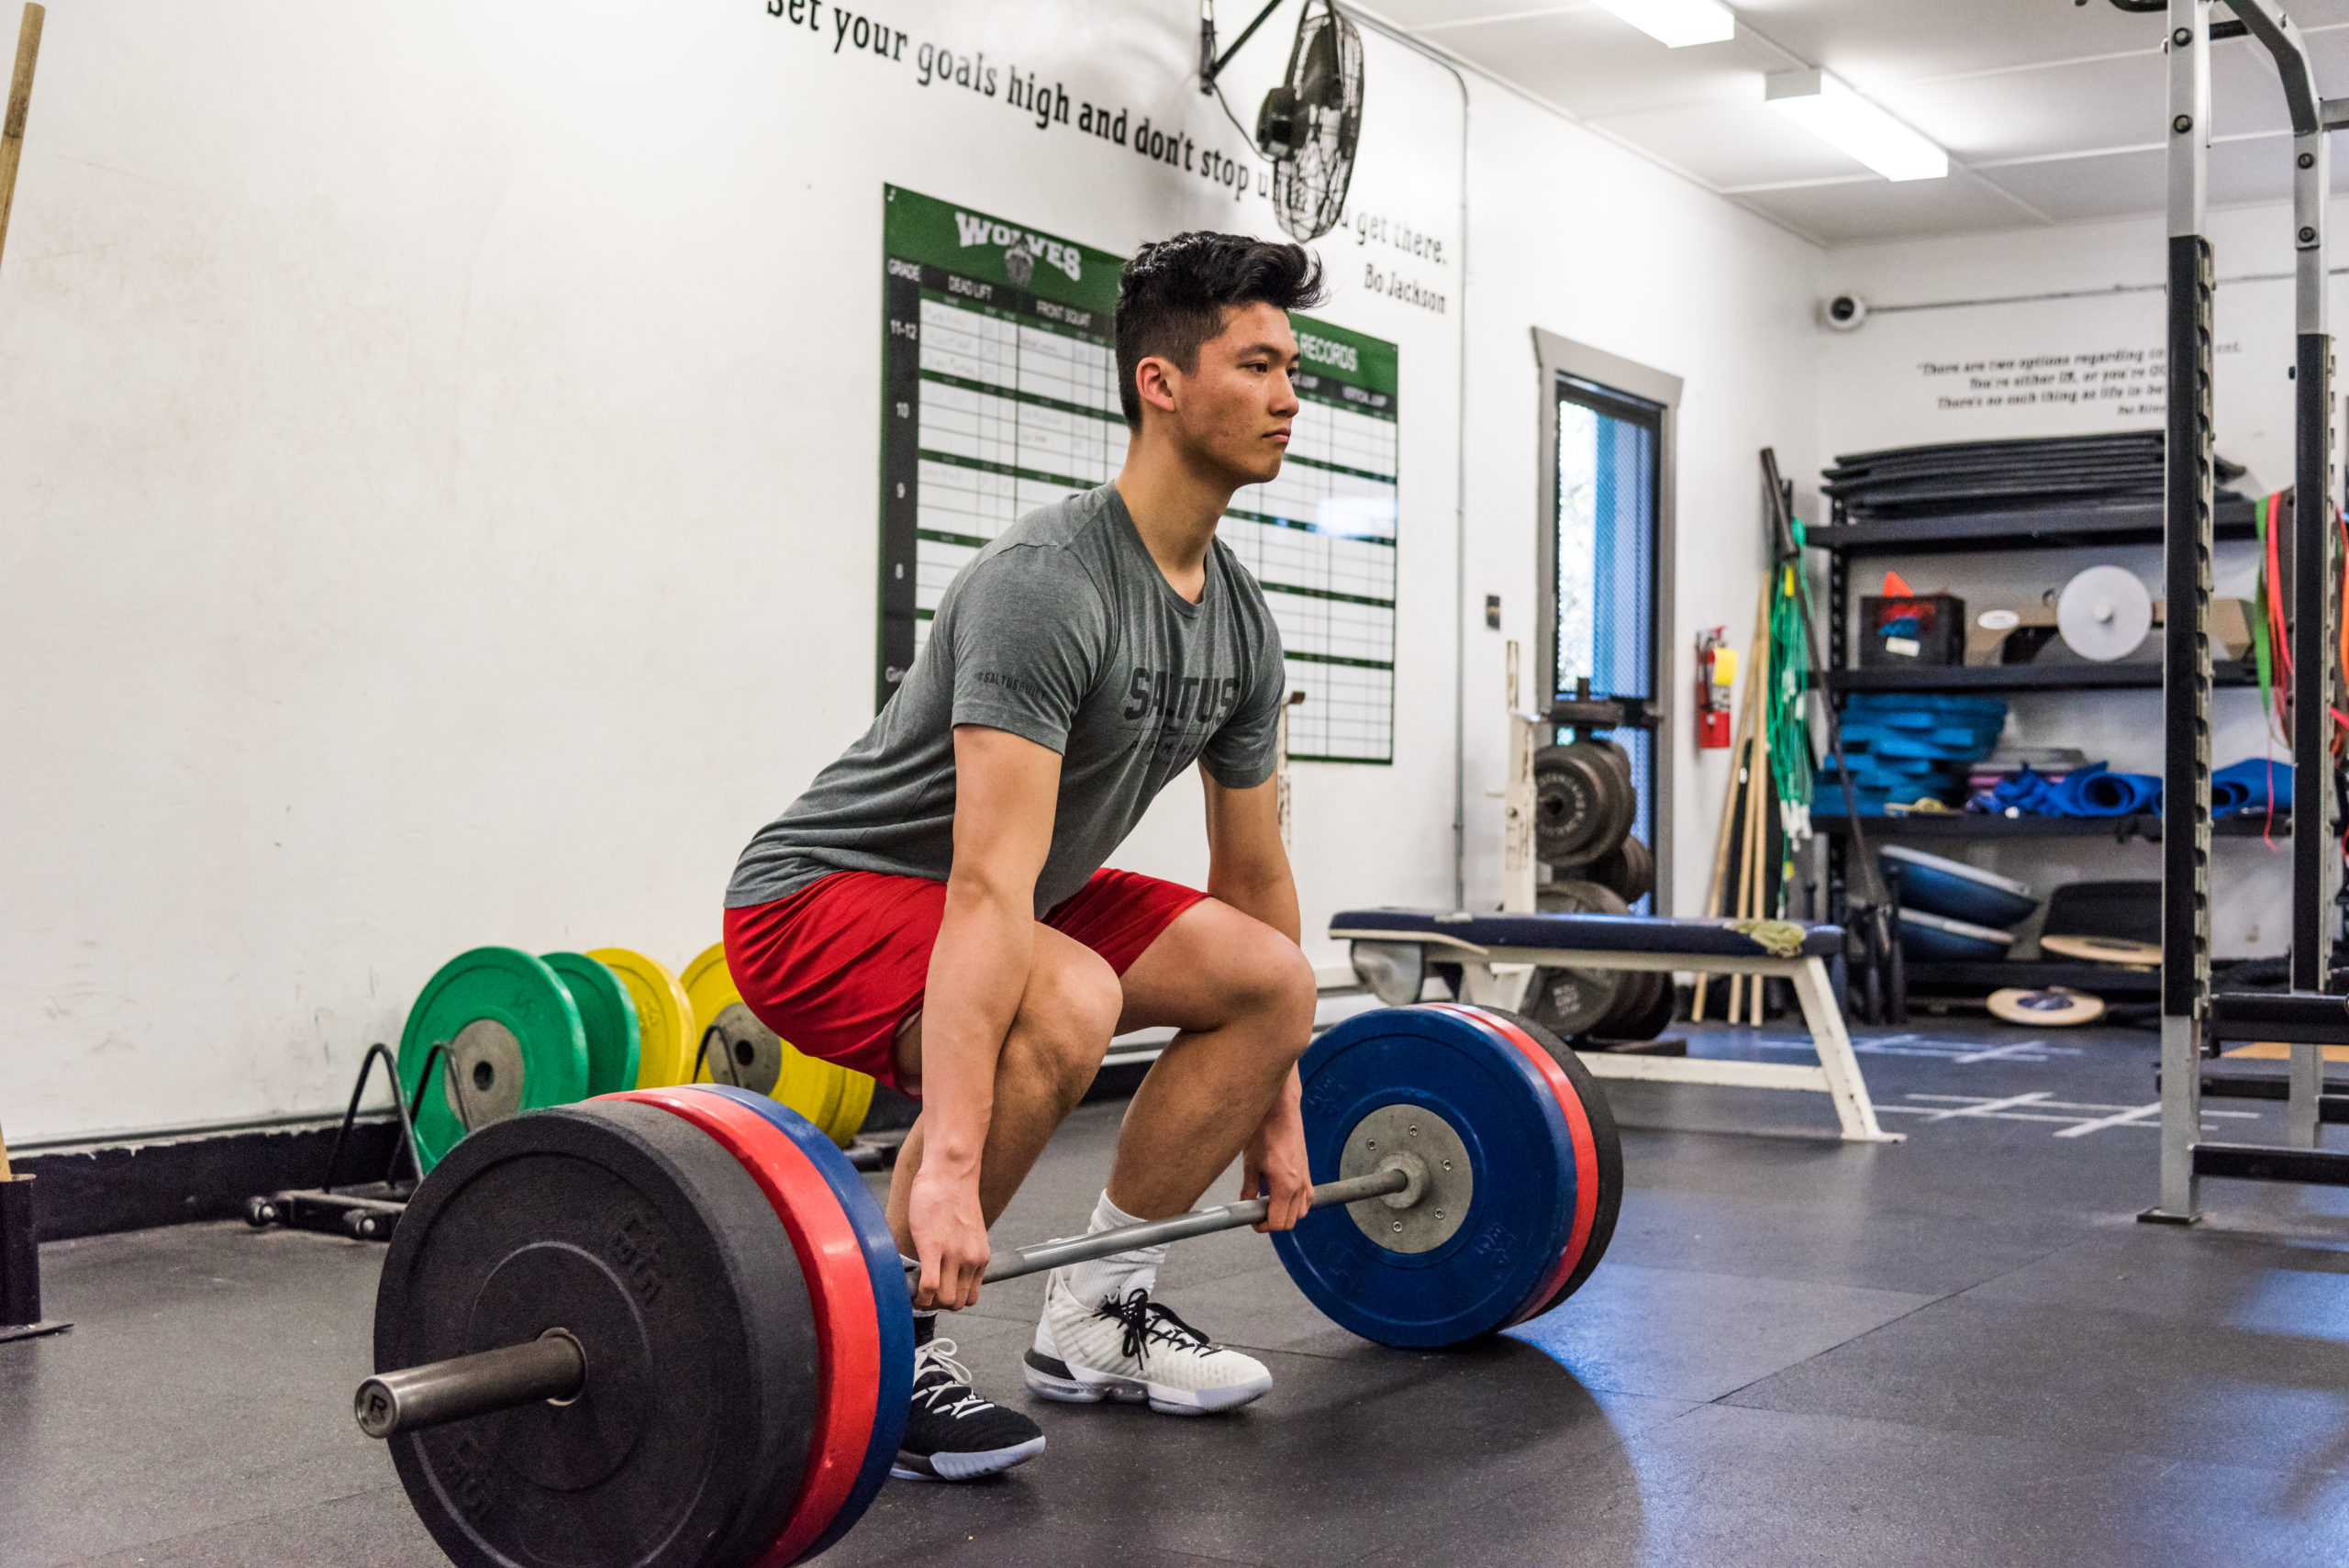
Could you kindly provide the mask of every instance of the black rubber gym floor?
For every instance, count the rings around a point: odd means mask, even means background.
[[[1862,1062],[1896,1146],[1843,1147],[1818,1096],[1614,1084],[1630,1183],[1612,1251],[1587,1287],[1553,1316],[1472,1351],[1403,1354],[1356,1341],[1307,1307],[1260,1238],[1239,1232],[1179,1244],[1161,1295],[1208,1333],[1261,1352],[1279,1380],[1269,1396],[1236,1416],[1197,1420],[1027,1402],[1017,1373],[1043,1282],[1010,1282],[948,1327],[987,1393],[1034,1409],[1052,1445],[1034,1464],[980,1485],[893,1483],[829,1562],[1041,1564],[2067,1564],[2307,1566],[2349,1559],[2349,1192],[2209,1183],[2206,1224],[2189,1232],[2133,1223],[2154,1189],[2153,1036],[1938,1023],[1865,1037]],[[409,1513],[384,1454],[351,1422],[380,1251],[372,1245],[225,1224],[91,1239],[43,1250],[49,1306],[78,1325],[68,1336],[0,1347],[0,1564],[398,1568],[441,1561]],[[1078,1229],[1100,1185],[1120,1107],[1085,1106],[1052,1147],[997,1235],[1021,1240]],[[2273,1140],[2279,1118],[2254,1102],[2211,1101],[2218,1136]],[[1799,1061],[1797,1035],[1709,1031],[1700,1049]]]

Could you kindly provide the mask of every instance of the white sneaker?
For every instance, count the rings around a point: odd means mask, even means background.
[[[1029,1388],[1041,1396],[1067,1402],[1094,1403],[1105,1399],[1146,1400],[1152,1410],[1192,1417],[1230,1409],[1259,1397],[1273,1385],[1268,1369],[1250,1356],[1215,1345],[1139,1287],[1123,1297],[1086,1306],[1068,1288],[1064,1269],[1052,1272],[1033,1348],[1024,1356],[1023,1375]]]

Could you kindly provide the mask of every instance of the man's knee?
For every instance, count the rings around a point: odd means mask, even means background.
[[[1295,1052],[1301,1053],[1308,1040],[1318,1000],[1318,984],[1312,966],[1299,948],[1273,929],[1260,925],[1239,946],[1222,977],[1234,1013],[1262,1018],[1275,1025],[1275,1037],[1293,1045]]]
[[[1123,1003],[1118,974],[1097,953],[1074,944],[1055,944],[1052,952],[1040,951],[1023,994],[1014,1036],[1039,1059],[1036,1064],[1064,1082],[1075,1082],[1079,1094],[1094,1076],[1115,1029]]]

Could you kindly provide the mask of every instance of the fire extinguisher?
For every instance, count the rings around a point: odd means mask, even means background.
[[[1697,746],[1701,749],[1727,749],[1732,744],[1731,694],[1737,665],[1737,651],[1724,643],[1726,627],[1718,627],[1699,632],[1697,644],[1698,687],[1696,707]]]

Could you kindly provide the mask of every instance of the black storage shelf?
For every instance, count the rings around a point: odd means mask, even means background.
[[[1824,555],[1829,586],[1823,609],[1829,667],[1816,680],[1839,708],[1853,693],[1991,695],[2162,689],[2164,670],[2158,661],[1854,668],[1850,636],[1859,562],[1869,557],[2160,545],[2164,539],[2164,509],[2160,500],[2096,504],[2052,498],[2045,504],[1898,520],[1834,521],[1807,529],[1806,545]],[[1999,988],[2064,986],[2117,998],[2151,999],[2158,995],[2157,972],[2048,958],[2041,961],[1908,962],[1905,982],[1921,992],[1980,995]],[[1864,827],[1880,842],[2095,840],[2160,841],[2161,823],[2157,813],[2121,818],[1993,817],[1984,815],[1866,818]],[[1812,821],[1825,851],[1825,911],[1831,918],[1846,916],[1849,824],[1840,812],[1814,812]],[[2240,540],[2256,538],[2256,503],[2232,497],[2217,503],[2213,523],[2219,539]],[[2288,837],[2288,818],[2280,815],[2214,822],[2214,834],[2228,838]],[[2251,661],[2221,661],[2213,665],[2214,686],[2256,689],[2258,673]],[[1841,806],[1831,790],[1821,788],[1818,804]]]
[[[1867,816],[1862,818],[1864,832],[1877,840],[1986,840],[2017,839],[2104,839],[2156,842],[2163,837],[2161,817],[2152,813],[2104,817],[2032,816],[2010,817],[1977,813],[1951,813],[1946,815]],[[2214,837],[2288,840],[2291,831],[2289,814],[2278,811],[2271,825],[2265,815],[2221,817],[2211,824]],[[1810,821],[1818,833],[1842,839],[1851,833],[1851,818],[1842,813],[1824,814],[1814,811]],[[1832,796],[1834,785],[1820,785],[1821,796]]]
[[[1911,959],[1904,963],[1907,984],[1915,991],[1970,993],[1978,995],[2004,988],[2048,989],[2060,986],[2105,997],[2156,995],[2159,978],[2157,967],[2141,968],[2056,960],[2034,961],[2012,960],[1978,962],[1920,961]]]
[[[1954,553],[2020,549],[2161,543],[2164,510],[2158,501],[2132,506],[2060,506],[1900,520],[1844,523],[1807,528],[1806,543],[1811,548],[1848,556],[1900,552]],[[2222,501],[2215,507],[2214,532],[2220,540],[2255,538],[2254,503],[2247,500]]]
[[[2148,661],[2118,661],[2108,663],[1954,665],[1831,669],[1825,673],[1824,688],[1831,693],[1896,692],[1966,694],[2105,689],[2160,689],[2163,666]],[[2214,663],[2213,681],[2217,687],[2247,687],[2257,685],[2256,667],[2249,661],[2219,661]]]

